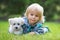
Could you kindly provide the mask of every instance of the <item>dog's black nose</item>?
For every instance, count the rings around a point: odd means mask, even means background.
[[[17,29],[18,29],[18,27],[14,27]]]

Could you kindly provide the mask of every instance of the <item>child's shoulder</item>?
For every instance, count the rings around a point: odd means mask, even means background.
[[[28,25],[28,21],[27,17],[23,17],[24,21],[25,24]]]
[[[27,20],[27,17],[21,17],[25,20]]]
[[[42,27],[43,24],[39,22],[35,25],[37,25],[37,27]]]

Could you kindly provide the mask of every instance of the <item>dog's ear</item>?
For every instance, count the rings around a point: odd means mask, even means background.
[[[13,21],[13,18],[9,18],[11,19],[8,19],[9,24],[11,25]]]

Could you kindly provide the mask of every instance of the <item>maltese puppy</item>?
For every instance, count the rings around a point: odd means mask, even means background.
[[[9,28],[9,32],[15,34],[22,34],[23,32],[22,24],[23,25],[24,24],[24,20],[21,18],[11,18],[9,19],[8,19],[10,27]]]

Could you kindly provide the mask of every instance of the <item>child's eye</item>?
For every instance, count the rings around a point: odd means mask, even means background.
[[[21,25],[19,23],[16,24]]]
[[[15,24],[16,23],[12,24],[15,25]]]
[[[33,16],[33,14],[29,14],[32,16]]]
[[[37,17],[38,17],[38,15],[34,15]]]

